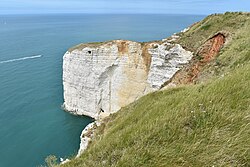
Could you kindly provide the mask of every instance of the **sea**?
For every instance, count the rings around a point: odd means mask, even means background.
[[[181,15],[135,14],[44,14],[40,15],[0,15],[0,167],[33,167],[44,165],[45,158],[50,155],[54,155],[58,158],[65,158],[74,156],[77,152],[79,147],[81,130],[88,124],[94,120],[84,116],[74,116],[62,110],[63,99],[62,68],[63,55],[69,48],[80,43],[105,41],[116,39],[123,39],[143,42],[154,40],[160,40],[180,31],[198,21],[202,20],[206,16],[200,15]]]

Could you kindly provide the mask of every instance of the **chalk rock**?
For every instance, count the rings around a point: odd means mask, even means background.
[[[77,115],[86,115],[96,119],[108,116],[108,115],[117,111],[121,108],[133,102],[142,96],[148,93],[159,89],[168,81],[172,78],[175,73],[187,63],[192,57],[192,53],[185,50],[179,45],[170,44],[166,42],[160,43],[153,42],[151,43],[143,43],[121,40],[117,40],[108,42],[92,44],[83,44],[79,45],[74,48],[67,51],[63,58],[63,75],[64,97],[64,109]]]
[[[79,157],[87,148],[94,134],[95,127],[96,125],[97,127],[96,122],[94,122],[89,124],[84,128],[84,129],[81,134],[80,139],[80,147],[78,151],[77,157]]]
[[[192,57],[192,53],[183,49],[179,44],[175,44],[170,50],[166,50],[166,46],[165,45],[161,45],[156,49],[150,49],[149,52],[150,53],[152,57],[152,61],[149,72],[148,79],[148,83],[150,83],[151,87],[154,88],[159,89],[168,81],[174,76],[174,74],[182,68],[184,64],[186,64],[190,61]]]
[[[180,32],[184,33],[190,30],[190,27],[188,27],[184,29]]]
[[[71,161],[69,159],[65,159],[65,160],[62,158],[60,158],[61,163],[60,164],[62,165],[67,163]]]

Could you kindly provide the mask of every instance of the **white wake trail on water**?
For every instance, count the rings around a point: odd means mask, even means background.
[[[13,62],[17,61],[21,61],[29,59],[33,59],[40,58],[43,56],[41,55],[36,55],[34,56],[24,57],[20,58],[7,60],[3,61],[0,61],[0,64]]]

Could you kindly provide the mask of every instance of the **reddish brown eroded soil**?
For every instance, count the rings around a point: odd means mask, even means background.
[[[219,53],[225,42],[226,38],[222,33],[219,33],[214,36],[206,41],[205,43],[198,52],[197,54],[198,55],[194,57],[193,62],[185,68],[176,74],[171,81],[172,83],[177,84],[184,84],[193,83],[200,73],[202,71],[203,67],[216,58],[216,57]]]
[[[225,42],[225,36],[222,34],[220,33],[216,35],[207,41],[204,46],[200,51],[198,54],[202,56],[202,61],[205,63],[210,61],[214,59],[217,55],[224,44]]]

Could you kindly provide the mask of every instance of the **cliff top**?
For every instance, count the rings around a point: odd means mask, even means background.
[[[93,42],[89,43],[82,43],[73,47],[67,50],[70,52],[74,51],[75,50],[81,50],[87,47],[91,47],[95,48],[100,46],[108,42]]]
[[[74,51],[75,50],[81,50],[87,47],[92,48],[97,48],[101,46],[107,45],[111,45],[116,43],[127,42],[133,42],[135,41],[123,40],[112,40],[110,41],[98,42],[82,43],[73,47],[67,50],[70,52]]]

